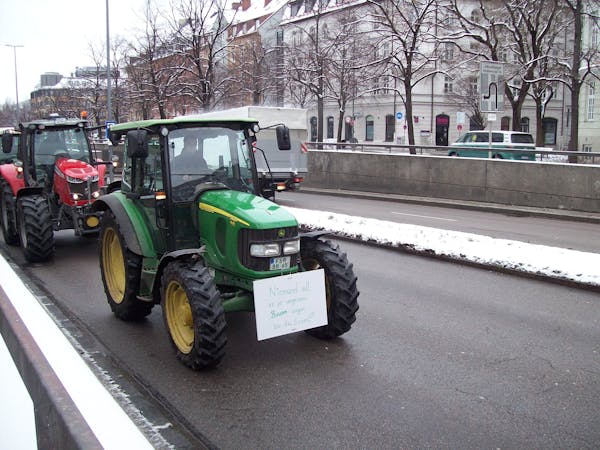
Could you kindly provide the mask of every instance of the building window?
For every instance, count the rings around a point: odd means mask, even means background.
[[[597,48],[600,43],[599,35],[600,33],[600,20],[598,16],[598,11],[594,10],[590,15],[590,31],[591,35],[590,38],[591,48]]]
[[[524,132],[529,133],[530,125],[530,123],[529,118],[525,117],[522,117],[520,122],[521,126],[521,131]]]
[[[446,75],[444,79],[444,93],[447,94],[451,94],[453,91],[453,82],[452,78]]]
[[[318,134],[317,131],[317,124],[318,120],[316,116],[312,116],[310,119],[310,131],[311,141],[316,143]]]
[[[590,120],[594,120],[595,95],[595,84],[594,80],[589,82],[588,91],[588,97],[587,120],[592,121]]]
[[[394,115],[392,114],[388,114],[390,115],[386,115],[385,121],[386,125],[385,134],[385,142],[392,142],[394,138],[396,119]]]
[[[373,141],[374,139],[374,120],[373,116],[369,115],[367,117],[366,115],[365,130],[365,140],[368,141]]]
[[[334,136],[334,117],[332,116],[328,116],[327,119],[327,137],[328,139],[332,139]]]
[[[510,124],[511,118],[507,116],[505,116],[501,118],[501,128],[499,129],[507,131],[510,130]]]
[[[551,118],[544,118],[542,121],[542,126],[544,137],[544,145],[555,145],[556,143],[557,123],[557,119]]]
[[[454,44],[449,42],[446,42],[444,48],[443,59],[447,61],[451,61],[454,60]]]

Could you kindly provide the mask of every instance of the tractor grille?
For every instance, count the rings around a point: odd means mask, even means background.
[[[78,194],[82,195],[86,198],[94,192],[99,190],[98,181],[94,181],[89,184],[91,191],[88,192],[88,182],[76,183],[69,183],[69,189],[72,194]]]
[[[239,232],[238,239],[238,257],[242,265],[249,269],[257,271],[269,271],[269,262],[270,258],[266,257],[252,257],[250,254],[250,245],[254,243],[264,243],[283,242],[298,236],[298,227],[285,227],[279,228],[261,230],[249,229],[243,229]],[[297,255],[289,255],[291,258],[291,266],[295,265],[295,260]],[[278,237],[279,230],[284,230],[284,237]]]

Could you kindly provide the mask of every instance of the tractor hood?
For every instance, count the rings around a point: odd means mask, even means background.
[[[83,180],[87,180],[89,176],[93,179],[97,179],[98,175],[98,170],[89,164],[83,161],[74,159],[60,158],[55,162],[55,169],[59,176],[69,176],[67,177]]]
[[[212,190],[203,194],[199,202],[199,208],[202,212],[210,214],[215,214],[227,219],[231,225],[240,225],[248,228],[259,229],[268,229],[278,227],[290,227],[297,226],[297,222],[294,216],[286,210],[278,205],[270,201],[252,194],[231,190]]]

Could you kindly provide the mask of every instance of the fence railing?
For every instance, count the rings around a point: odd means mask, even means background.
[[[499,152],[506,153],[530,153],[536,155],[538,160],[543,161],[600,165],[600,152],[595,152],[563,151],[555,150],[545,147],[537,147],[533,150],[498,148],[479,147],[475,148],[471,147],[445,146],[418,145],[383,143],[358,143],[342,142],[338,143],[326,142],[305,142],[309,150],[347,150],[359,152],[381,153],[392,154],[406,154],[440,156],[448,156],[448,153],[452,150],[488,151],[488,157],[491,158],[494,154]]]

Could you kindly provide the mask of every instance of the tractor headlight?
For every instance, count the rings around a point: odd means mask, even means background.
[[[300,252],[300,241],[301,240],[297,239],[296,240],[288,241],[284,243],[283,249],[283,253],[284,255],[288,255],[295,254]]]
[[[250,247],[250,252],[251,256],[256,257],[272,257],[279,256],[281,251],[279,244],[275,243],[270,243],[268,244],[252,244]]]
[[[73,193],[72,196],[73,200],[76,201],[80,200],[82,197],[81,195],[77,193]]]

